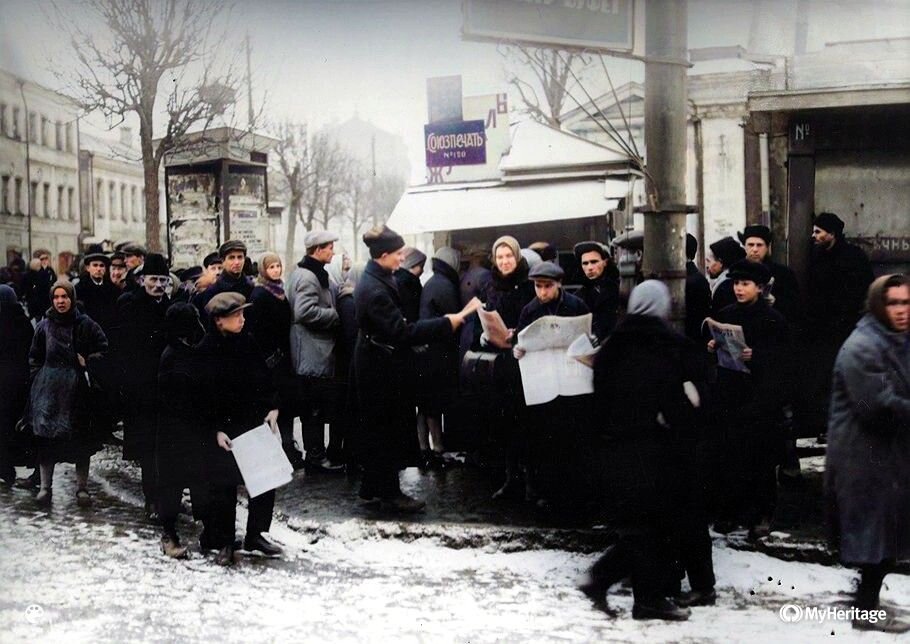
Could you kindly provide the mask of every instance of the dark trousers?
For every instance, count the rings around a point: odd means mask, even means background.
[[[865,610],[873,610],[878,608],[879,604],[879,596],[884,577],[890,572],[894,564],[893,560],[888,559],[876,564],[865,565],[860,567],[860,582],[857,589],[856,602],[856,607]]]
[[[668,579],[672,571],[672,566],[667,557],[666,542],[657,532],[648,530],[639,532],[622,534],[616,544],[610,546],[591,568],[590,575],[593,582],[605,592],[614,584],[627,577],[631,577],[635,604],[651,603],[664,595]]]
[[[237,500],[237,486],[216,486],[210,490],[209,509],[203,519],[205,542],[208,547],[219,549],[233,544],[235,537],[236,506]],[[249,500],[246,530],[246,539],[253,539],[263,532],[268,532],[271,524],[276,491],[272,490]]]
[[[325,432],[325,424],[330,424],[330,437],[334,430],[335,412],[337,408],[338,386],[334,381],[328,378],[321,378],[305,376],[297,376],[298,386],[298,413],[301,419],[303,444],[306,460],[312,462],[320,462],[326,458]],[[332,447],[332,439],[329,446]]]
[[[141,470],[141,484],[145,501],[147,503],[155,503],[157,499],[158,495],[157,461],[154,452],[142,454],[139,462]]]
[[[390,499],[401,493],[398,470],[372,458],[364,464],[364,469],[360,491],[361,498],[369,499],[374,498]]]

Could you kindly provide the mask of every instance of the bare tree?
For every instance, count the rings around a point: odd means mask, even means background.
[[[527,113],[536,120],[558,128],[560,124],[560,119],[565,110],[568,96],[591,63],[590,57],[577,52],[562,52],[547,48],[532,48],[518,44],[504,47],[499,51],[507,61],[507,80],[517,91]]]
[[[277,127],[276,137],[278,141],[271,156],[273,163],[276,190],[285,196],[288,202],[288,224],[285,248],[285,262],[289,267],[295,260],[295,241],[297,224],[302,215],[302,205],[310,176],[307,128],[306,123],[297,123],[285,122]]]
[[[354,161],[349,165],[346,182],[347,188],[345,192],[346,200],[345,217],[351,228],[354,245],[353,254],[353,261],[359,261],[360,247],[358,240],[359,235],[364,226],[370,219],[372,215],[371,201],[372,193],[372,179],[369,172],[362,163]]]
[[[233,106],[241,81],[230,65],[220,73],[215,71],[216,47],[212,46],[212,30],[223,10],[222,3],[211,0],[84,0],[81,4],[87,11],[88,23],[78,24],[72,20],[73,12],[57,8],[58,22],[69,36],[76,60],[76,70],[61,70],[60,79],[75,84],[75,93],[86,111],[100,110],[113,128],[133,113],[138,117],[144,180],[147,244],[151,250],[160,251],[158,173],[164,155],[178,150],[189,128],[204,129]],[[157,148],[152,144],[158,115],[165,119]],[[159,99],[163,99],[164,113],[158,111]]]

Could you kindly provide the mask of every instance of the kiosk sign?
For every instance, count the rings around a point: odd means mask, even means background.
[[[459,165],[482,165],[486,163],[486,143],[485,122],[481,120],[471,120],[452,123],[432,123],[424,126],[425,140],[426,162],[427,167],[447,167]]]

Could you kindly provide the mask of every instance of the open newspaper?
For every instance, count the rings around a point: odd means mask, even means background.
[[[231,451],[235,458],[249,496],[252,498],[286,484],[292,480],[293,469],[282,448],[280,438],[276,437],[266,423],[233,438]]]
[[[744,337],[742,326],[717,322],[711,318],[707,318],[705,322],[708,326],[716,345],[716,353],[718,360],[718,366],[732,370],[747,373],[751,373],[742,357],[743,350],[747,347]]]
[[[525,354],[519,362],[525,399],[525,403],[530,406],[548,402],[559,396],[571,396],[593,393],[593,372],[590,367],[568,355],[568,348],[582,335],[590,335],[592,314],[570,317],[546,316],[538,319],[519,333],[517,346],[525,350]]]

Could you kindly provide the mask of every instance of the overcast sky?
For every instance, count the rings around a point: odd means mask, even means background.
[[[422,127],[426,120],[426,78],[461,73],[466,95],[493,93],[506,89],[503,65],[495,45],[462,41],[460,0],[253,0],[235,5],[232,22],[236,50],[242,47],[244,30],[249,32],[252,44],[254,95],[268,92],[267,114],[273,119],[304,119],[315,125],[346,120],[355,114],[401,136],[409,147],[414,180],[422,175]],[[66,55],[66,43],[49,26],[39,5],[48,5],[47,0],[0,0],[0,67],[56,89],[57,82],[48,71],[48,62]],[[810,0],[809,49],[818,49],[829,41],[907,35],[910,30],[910,0]],[[758,4],[761,13],[788,22],[795,13],[795,0],[689,0],[689,47],[748,44],[754,6]],[[613,74],[615,84],[643,78],[643,64],[615,59]],[[762,38],[780,37],[781,29],[769,27]],[[76,12],[77,2],[60,0],[66,11]]]

